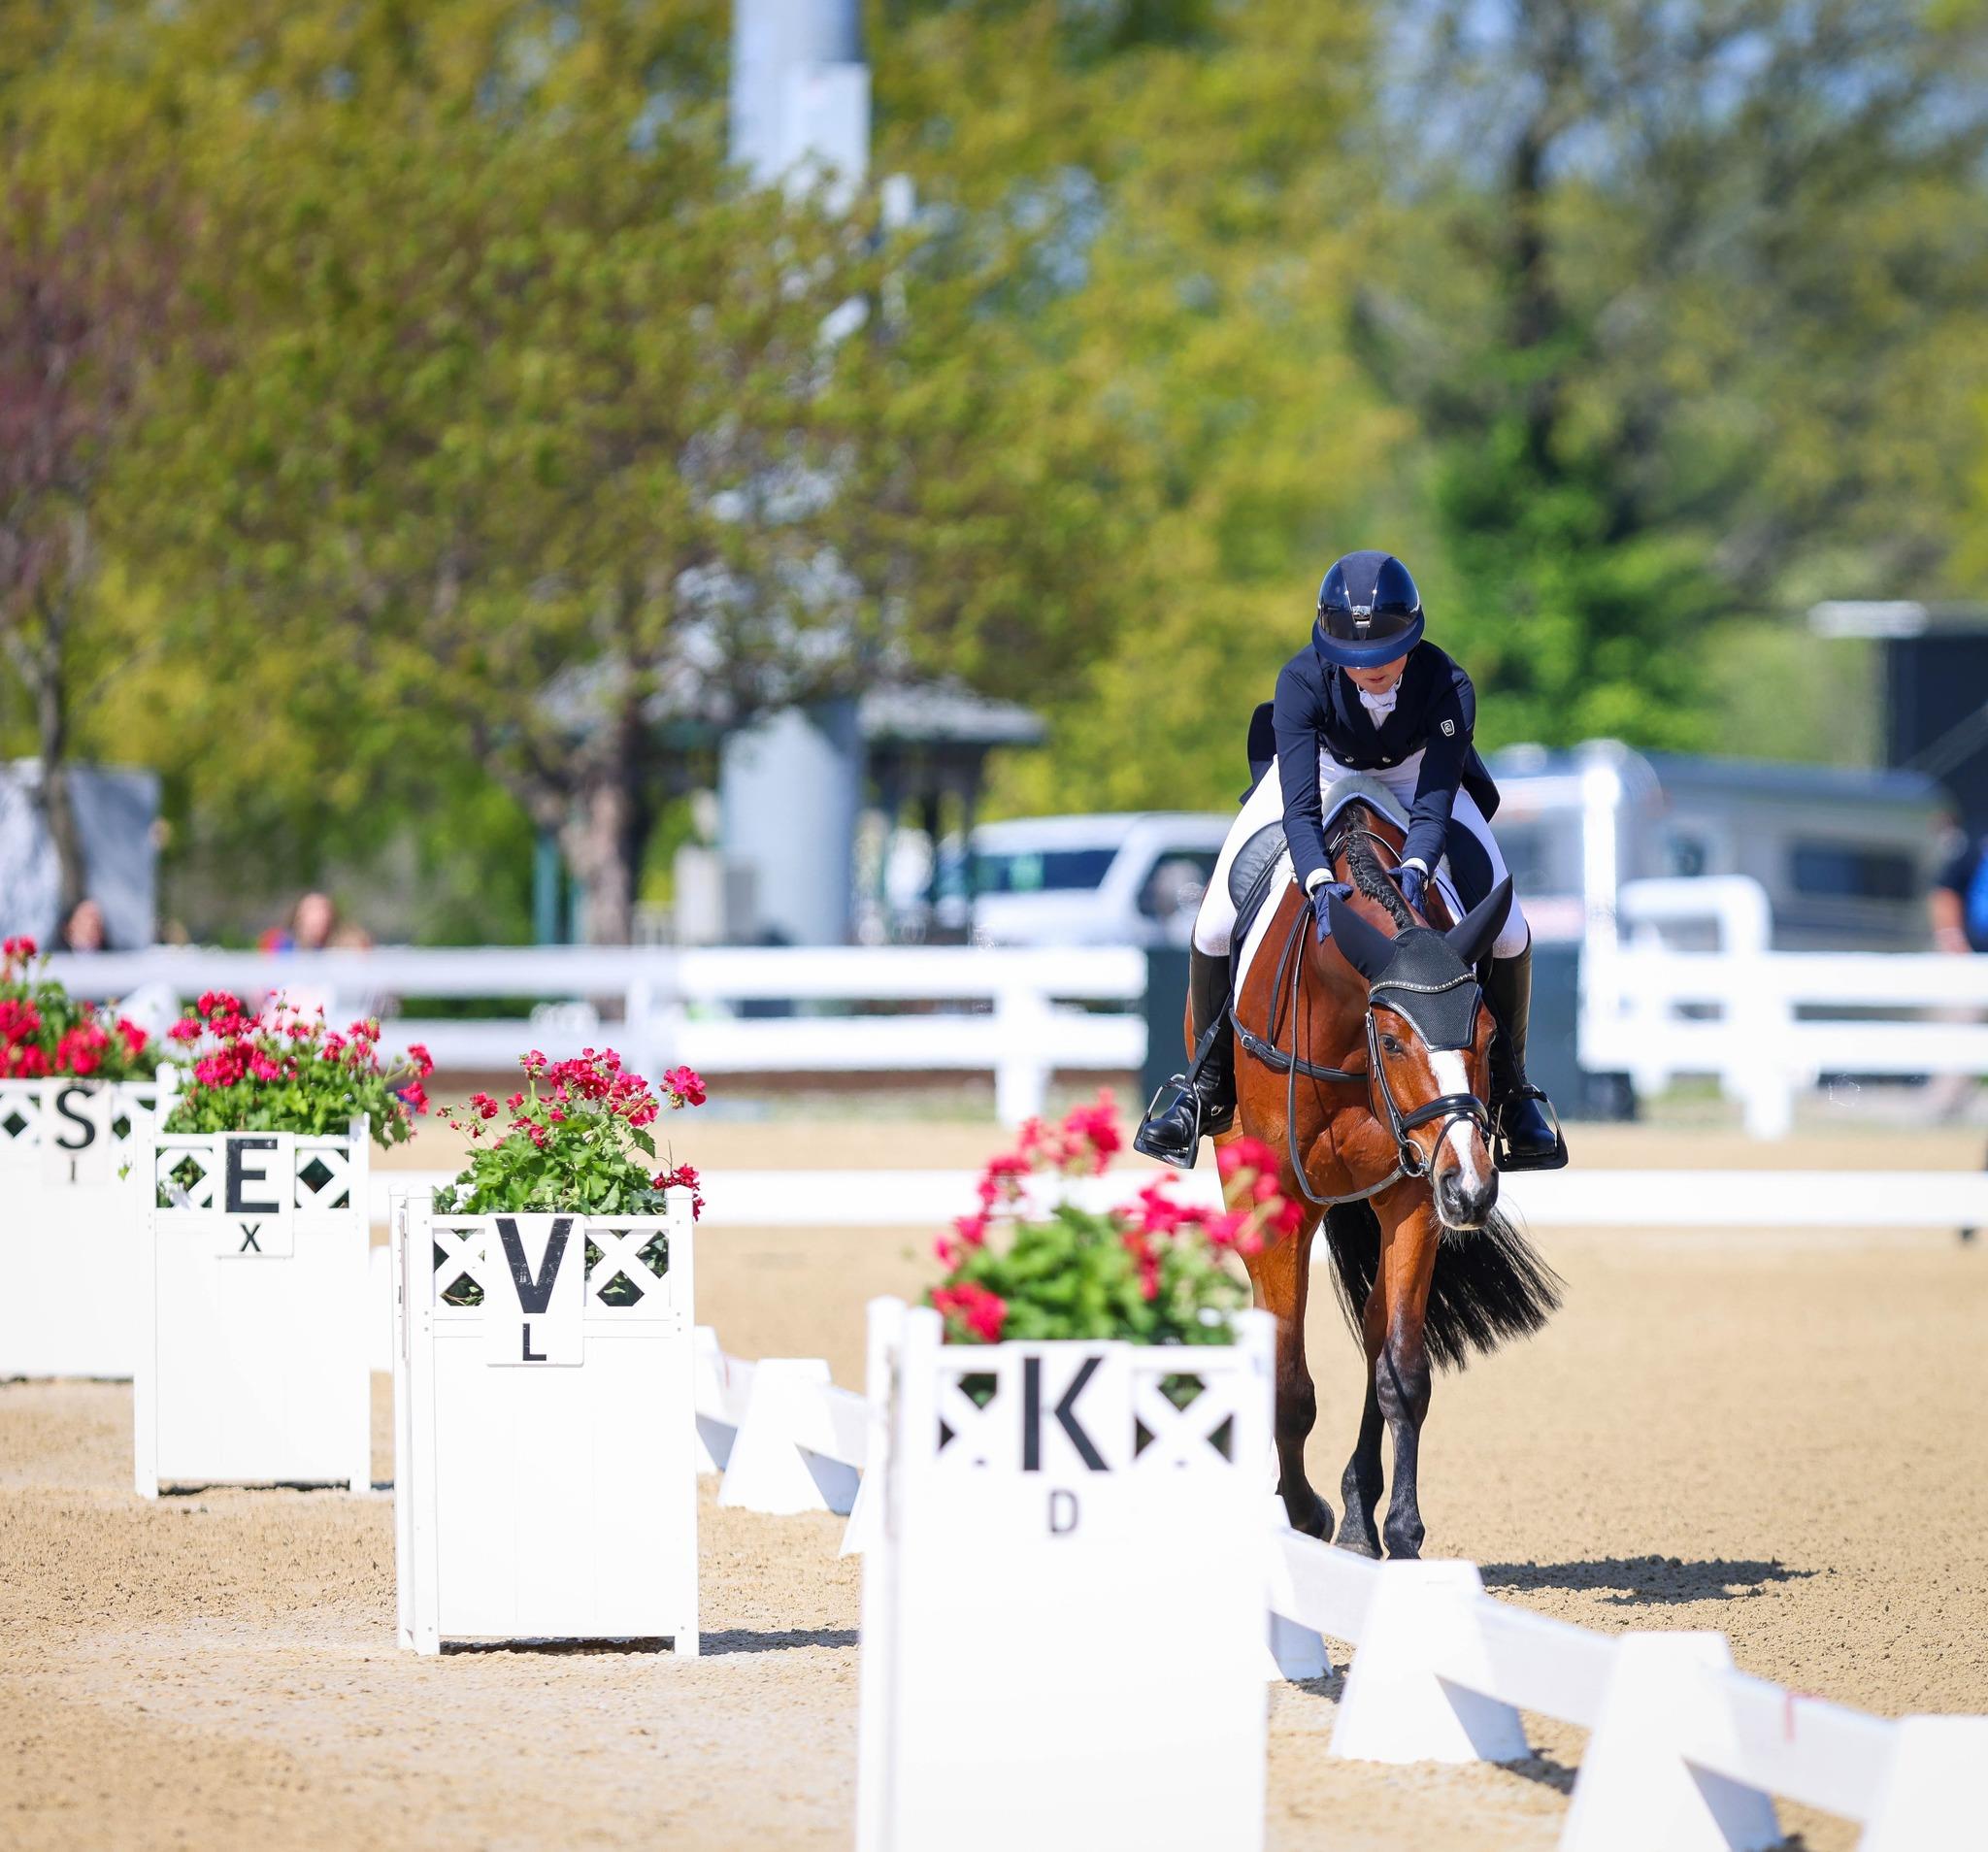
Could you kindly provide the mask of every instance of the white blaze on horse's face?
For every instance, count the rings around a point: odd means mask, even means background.
[[[1474,1125],[1463,1118],[1451,1121],[1443,1137],[1456,1160],[1467,1189],[1474,1199],[1490,1187],[1493,1177],[1484,1144]],[[1469,1094],[1473,1092],[1464,1052],[1460,1050],[1429,1051],[1427,1057],[1440,1094]]]

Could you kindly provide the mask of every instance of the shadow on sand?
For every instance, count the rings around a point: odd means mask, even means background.
[[[1815,1571],[1790,1569],[1776,1560],[1684,1559],[1652,1555],[1633,1558],[1607,1558],[1549,1564],[1497,1564],[1481,1566],[1485,1589],[1615,1591],[1604,1597],[1607,1604],[1625,1606],[1668,1605],[1756,1597],[1771,1584],[1806,1578]]]

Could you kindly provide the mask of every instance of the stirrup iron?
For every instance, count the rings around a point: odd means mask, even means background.
[[[1493,1128],[1493,1168],[1500,1173],[1542,1172],[1566,1168],[1571,1159],[1556,1108],[1544,1090],[1529,1082],[1524,1082],[1512,1088],[1501,1104],[1498,1118]],[[1555,1141],[1552,1151],[1541,1156],[1518,1156],[1513,1153],[1504,1131],[1504,1108],[1514,1101],[1537,1100],[1550,1119]]]

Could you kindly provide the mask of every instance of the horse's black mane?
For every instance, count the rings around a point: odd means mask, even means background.
[[[1340,840],[1345,850],[1348,871],[1358,891],[1384,907],[1400,931],[1418,925],[1395,882],[1387,876],[1375,850],[1373,835],[1368,834],[1379,821],[1366,805],[1354,802],[1341,813]]]

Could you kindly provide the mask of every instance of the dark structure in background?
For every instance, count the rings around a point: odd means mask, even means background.
[[[1888,766],[1921,773],[1939,782],[1954,798],[1964,825],[1974,836],[1988,834],[1988,607],[1900,602],[1846,602],[1818,605],[1810,612],[1810,624],[1819,637],[1875,639],[1881,666],[1884,755]]]

